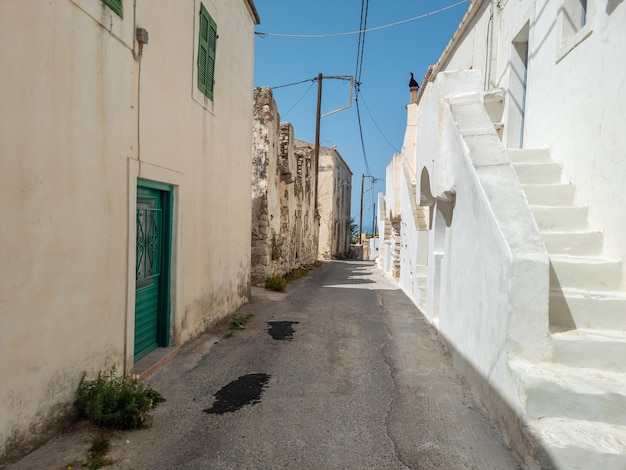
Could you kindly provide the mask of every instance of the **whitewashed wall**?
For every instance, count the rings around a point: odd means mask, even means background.
[[[411,257],[428,257],[426,295],[421,306],[427,318],[436,326],[450,348],[454,360],[497,422],[513,437],[522,401],[514,378],[509,372],[508,361],[517,358],[544,360],[550,357],[551,351],[548,339],[548,257],[514,171],[483,106],[480,94],[482,76],[476,71],[443,72],[427,88],[420,103],[420,113],[415,131],[417,136],[415,154],[406,158],[413,158],[421,178],[417,180],[419,191],[413,196],[409,190],[410,178],[404,178],[404,187],[396,180],[390,180],[405,192],[401,205],[402,227],[402,268],[413,272],[400,272],[400,285],[417,304],[416,263]],[[424,243],[413,228],[414,208],[419,200],[432,207],[433,217],[428,243]],[[387,174],[396,174],[390,167],[399,165],[395,155]],[[398,189],[388,187],[390,194]],[[516,435],[514,442],[522,442]]]
[[[626,253],[626,210],[621,193],[626,180],[626,133],[622,118],[626,112],[626,54],[621,50],[626,39],[626,5],[618,0],[588,0],[587,25],[571,37],[564,33],[560,1],[546,2],[534,0],[523,0],[518,2],[504,2],[504,8],[496,9],[493,21],[491,2],[481,1],[476,16],[451,49],[451,54],[440,65],[440,70],[455,71],[470,68],[479,72],[484,89],[501,88],[507,90],[512,84],[512,43],[527,24],[529,56],[526,96],[526,110],[523,147],[528,148],[549,148],[554,161],[563,162],[566,178],[576,185],[579,202],[589,205],[590,226],[605,232],[605,254],[625,260]],[[494,41],[489,27],[492,22],[496,24]],[[489,49],[493,43],[494,55],[489,59]],[[511,104],[509,99],[506,104],[505,117]],[[505,142],[505,146],[515,146],[514,142]],[[491,65],[491,79],[486,76]]]

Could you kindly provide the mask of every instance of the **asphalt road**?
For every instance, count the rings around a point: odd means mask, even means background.
[[[168,399],[155,410],[151,427],[140,431],[118,432],[111,438],[113,469],[473,469],[521,469],[493,426],[483,417],[462,378],[456,372],[436,333],[392,280],[385,279],[370,262],[334,261],[310,272],[308,276],[288,285],[288,294],[271,293],[255,288],[252,301],[235,312],[238,317],[252,315],[247,323],[229,339],[208,333],[183,349],[177,357],[148,379],[151,385]],[[84,427],[54,440],[12,468],[61,468],[89,447],[89,429]]]

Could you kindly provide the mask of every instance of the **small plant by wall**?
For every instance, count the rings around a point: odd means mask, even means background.
[[[300,267],[296,268],[282,276],[273,276],[266,279],[265,284],[265,288],[268,290],[280,292],[286,292],[286,287],[287,283],[294,281],[302,277],[307,275],[309,270],[313,267],[317,267],[322,266],[322,262],[317,261],[308,267]]]
[[[286,292],[286,286],[287,282],[284,277],[280,276],[273,276],[266,279],[265,284],[265,289],[278,292]]]
[[[223,339],[231,339],[234,335],[234,331],[238,330],[245,329],[245,325],[254,315],[250,314],[242,316],[235,315],[232,316],[229,327],[230,331],[224,335]]]
[[[308,269],[301,267],[299,267],[295,269],[284,275],[284,277],[287,282],[291,282],[296,280],[304,276],[308,273]]]
[[[77,392],[76,405],[80,414],[95,425],[108,428],[131,429],[137,429],[143,426],[149,414],[157,405],[165,400],[159,393],[151,388],[138,383],[135,377],[117,375],[115,363],[109,371],[99,373],[97,378],[93,380],[85,380],[85,375],[81,380]]]

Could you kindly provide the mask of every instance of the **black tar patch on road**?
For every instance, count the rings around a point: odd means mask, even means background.
[[[267,322],[269,326],[268,332],[274,340],[284,340],[291,341],[294,332],[293,325],[300,323],[297,321],[277,321],[275,322]]]
[[[260,402],[262,393],[266,387],[270,376],[263,373],[245,375],[226,385],[215,394],[216,399],[211,408],[204,409],[203,412],[210,414],[222,414],[228,412],[234,412],[246,405],[253,405]]]

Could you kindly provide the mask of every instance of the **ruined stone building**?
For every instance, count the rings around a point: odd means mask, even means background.
[[[0,293],[0,465],[47,437],[72,410],[76,389],[84,372],[90,378],[115,363],[119,372],[132,375],[192,339],[250,299],[250,156],[254,45],[254,26],[260,21],[252,0],[56,0],[52,2],[5,0],[0,2],[0,69],[4,72],[0,89]]]
[[[318,230],[319,224],[315,210],[315,189],[316,179],[313,153],[294,146],[293,127],[288,123],[280,123],[280,117],[270,87],[259,87],[254,90],[254,110],[252,156],[252,261],[251,276],[253,285],[263,285],[268,277],[282,275],[298,267],[313,263],[317,258]]]
[[[317,207],[320,218],[318,253],[319,259],[343,258],[347,256],[349,248],[352,172],[338,151],[334,148],[321,146],[319,154],[318,183]],[[313,153],[314,145],[296,139],[296,147],[299,151]]]

